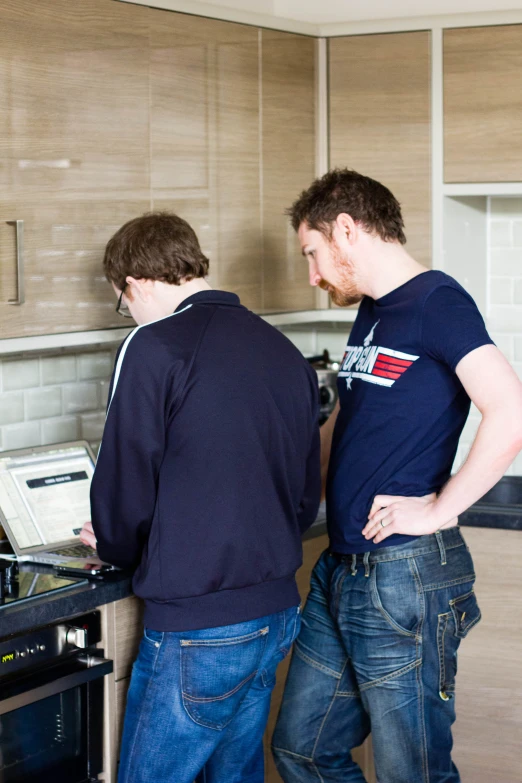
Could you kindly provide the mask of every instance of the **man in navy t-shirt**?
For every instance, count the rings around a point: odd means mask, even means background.
[[[364,776],[350,754],[371,732],[377,778],[383,783],[458,783],[460,776],[451,758],[457,647],[481,616],[473,590],[475,576],[471,557],[459,530],[457,517],[498,482],[522,446],[522,385],[501,352],[493,345],[474,301],[458,283],[443,272],[427,270],[406,253],[403,221],[398,201],[382,184],[349,170],[333,170],[317,181],[296,200],[289,213],[309,264],[311,284],[327,290],[338,306],[361,303],[338,374],[339,405],[322,429],[322,463],[325,479],[330,546],[316,564],[272,745],[278,769],[285,783],[329,781],[363,783]],[[450,478],[459,440],[472,400],[483,416],[473,447],[459,472]]]

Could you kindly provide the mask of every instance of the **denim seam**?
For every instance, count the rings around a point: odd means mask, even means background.
[[[475,581],[476,577],[474,573],[470,575],[466,575],[465,577],[460,577],[449,581],[438,583],[429,584],[423,587],[425,592],[441,589],[458,585],[466,582]]]
[[[247,642],[268,634],[269,630],[269,625],[259,630],[243,636],[237,637],[233,637],[222,639],[197,640],[183,639],[180,640],[180,646],[187,647],[198,647],[231,646]]]
[[[418,659],[404,667],[380,678],[361,685],[360,688],[361,693],[371,688],[379,685],[394,678],[399,677],[422,665],[422,659]]]
[[[340,578],[339,582],[334,599],[334,606],[335,612],[331,613],[335,618],[335,614],[338,613],[340,608],[341,594],[342,587],[346,578],[348,574],[348,567],[345,567],[344,572]]]
[[[446,673],[444,649],[444,641],[449,617],[449,613],[438,614],[437,641],[439,660],[439,694],[446,689]]]
[[[409,567],[416,584],[418,596],[420,604],[420,614],[416,637],[416,659],[422,659],[422,634],[425,616],[425,602],[422,582],[415,559],[411,558],[409,561]]]
[[[377,586],[377,569],[374,567],[372,571],[372,575],[370,578],[370,592],[374,599],[373,603],[375,607],[384,618],[389,625],[398,633],[409,638],[417,639],[419,633],[405,630],[398,624],[395,621],[383,607],[379,594]]]
[[[423,779],[423,783],[429,783],[430,776],[429,771],[427,741],[426,726],[424,704],[424,687],[422,679],[422,668],[420,665],[416,673],[416,675],[420,700],[419,698],[420,718],[423,744],[422,747]]]
[[[132,746],[129,752],[128,761],[128,769],[131,770],[131,765],[135,754],[135,750],[140,727],[141,726],[144,710],[142,707],[136,727],[134,736]],[[159,647],[156,648],[156,653],[153,664],[152,675],[148,678],[144,696],[141,707],[145,703],[148,692],[149,693],[152,682],[152,676],[154,676],[156,672],[156,664],[161,648],[162,641]]]
[[[324,716],[315,741],[312,751],[312,760],[314,759],[318,743],[325,724],[329,714],[332,708],[336,698],[338,694],[339,689],[340,681],[348,663],[348,659],[347,658],[343,667],[339,681],[337,685],[329,706]],[[315,763],[315,761],[312,761],[315,769],[322,783],[324,783],[323,779],[319,772]]]
[[[278,747],[274,745],[273,744],[272,748],[275,752],[276,751],[302,759],[307,761],[313,763],[313,759],[309,757],[291,751],[283,748]]]
[[[220,696],[212,697],[193,697],[188,694],[184,691],[182,691],[183,697],[192,702],[196,704],[203,703],[212,703],[217,701],[221,701],[226,699],[238,691],[244,685],[250,680],[258,674],[258,670],[256,670],[247,677],[233,689],[226,693]]]
[[[360,691],[350,692],[337,691],[337,695],[338,697],[349,698],[360,698]]]
[[[434,546],[428,546],[409,551],[409,552],[393,556],[375,556],[370,560],[374,563],[381,562],[390,562],[403,559],[411,558],[415,558],[440,551],[436,542]],[[464,547],[466,546],[462,540],[455,544],[445,544],[446,551],[457,548]]]
[[[325,673],[330,675],[339,680],[341,679],[342,675],[326,666],[323,665],[308,656],[300,650],[298,646],[295,646],[294,650],[295,654],[307,663],[313,667],[322,671]]]

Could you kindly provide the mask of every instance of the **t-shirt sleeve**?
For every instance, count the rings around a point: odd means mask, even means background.
[[[425,302],[422,315],[421,338],[424,350],[434,359],[446,363],[454,372],[461,359],[476,348],[489,344],[494,344],[488,333],[483,319],[473,299],[463,290],[449,286],[441,286],[431,293]]]

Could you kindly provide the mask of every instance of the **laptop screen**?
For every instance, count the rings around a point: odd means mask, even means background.
[[[52,447],[47,450],[38,449],[29,454],[0,454],[0,509],[12,541],[21,552],[37,547],[48,546],[77,539],[83,524],[91,518],[89,495],[94,466],[91,456],[86,446],[76,444],[69,447]]]

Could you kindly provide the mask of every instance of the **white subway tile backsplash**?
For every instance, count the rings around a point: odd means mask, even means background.
[[[46,358],[42,358],[41,363],[41,368],[42,382],[44,385],[57,384],[76,381],[76,356],[61,356]]]
[[[86,440],[95,442],[101,440],[105,423],[105,413],[101,412],[97,413],[85,414],[80,417],[81,425],[81,437]]]
[[[104,379],[110,377],[113,367],[112,355],[108,350],[103,352],[86,353],[78,356],[79,372],[79,380]]]
[[[492,273],[497,276],[522,276],[522,247],[520,248],[513,248],[491,249],[490,253],[491,267]]]
[[[506,218],[519,218],[522,214],[522,197],[496,197],[491,199],[491,219]]]
[[[509,220],[491,220],[490,225],[490,245],[492,248],[505,247],[509,247],[512,245],[513,223]]]
[[[513,247],[522,247],[522,213],[519,220],[515,220],[513,224]]]
[[[63,412],[67,414],[78,413],[86,411],[95,411],[100,405],[98,391],[98,383],[81,383],[66,385],[63,389]]]
[[[78,440],[79,424],[77,416],[66,416],[42,421],[41,426],[41,441],[42,445]]]
[[[325,348],[329,351],[330,357],[333,361],[341,361],[344,354],[346,345],[348,340],[348,330],[339,330],[338,332],[326,330],[319,330],[317,336],[318,353],[322,353]]]
[[[513,282],[514,282],[514,303],[521,305],[522,303],[522,278],[515,278]]]
[[[3,450],[9,450],[30,447],[40,445],[40,421],[34,421],[6,426],[2,428],[2,446]]]
[[[508,305],[494,305],[490,307],[489,316],[487,320],[487,326],[493,331],[504,333],[522,333],[522,306]]]
[[[43,387],[30,390],[25,392],[26,418],[30,420],[46,418],[62,415],[62,389],[59,385],[54,387]]]
[[[509,277],[490,277],[490,300],[491,304],[496,305],[513,304],[513,279]]]
[[[22,392],[17,393],[8,393],[0,394],[0,425],[11,424],[17,422],[22,422],[24,419],[24,397]]]
[[[108,401],[108,397],[110,385],[110,381],[105,381],[100,383],[100,402],[101,406],[105,409],[107,405]]]
[[[2,367],[2,387],[4,391],[10,391],[36,387],[40,385],[40,364],[38,359],[21,359],[23,360],[4,361]]]

